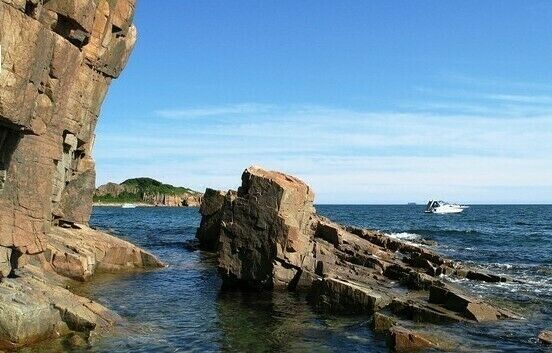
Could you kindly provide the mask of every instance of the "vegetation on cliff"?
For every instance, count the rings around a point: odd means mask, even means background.
[[[198,203],[202,194],[189,188],[170,185],[151,178],[142,177],[138,178],[127,179],[120,184],[112,183],[108,183],[97,188],[94,194],[94,202],[101,203],[145,203],[157,205],[178,206],[182,205],[187,206],[194,206]]]

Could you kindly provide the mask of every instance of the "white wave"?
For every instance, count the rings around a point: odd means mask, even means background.
[[[414,240],[419,239],[422,237],[418,234],[405,232],[401,232],[399,233],[393,233],[387,234],[391,237],[399,239],[410,240]]]

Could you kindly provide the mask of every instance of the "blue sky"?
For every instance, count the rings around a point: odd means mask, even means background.
[[[202,190],[206,187],[237,188],[243,168],[255,164],[297,175],[314,187],[318,203],[399,203],[439,198],[468,203],[552,203],[552,39],[550,32],[552,5],[549,1],[243,1],[172,1],[164,6],[153,0],[139,0],[135,20],[140,36],[124,74],[112,84],[101,113],[94,154],[97,164],[97,184],[139,176],[150,176],[163,181]]]

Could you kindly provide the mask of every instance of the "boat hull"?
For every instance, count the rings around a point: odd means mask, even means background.
[[[428,211],[426,211],[426,213],[445,214],[454,214],[463,212],[465,208],[455,207],[438,207]]]

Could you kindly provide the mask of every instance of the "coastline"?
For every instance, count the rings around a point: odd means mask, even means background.
[[[131,203],[137,207],[161,207],[166,208],[164,207],[171,208],[197,208],[200,206],[198,205],[189,206],[183,205],[166,205],[160,204],[138,203]],[[122,207],[122,206],[127,203],[103,203],[95,202],[91,205],[94,207]]]

